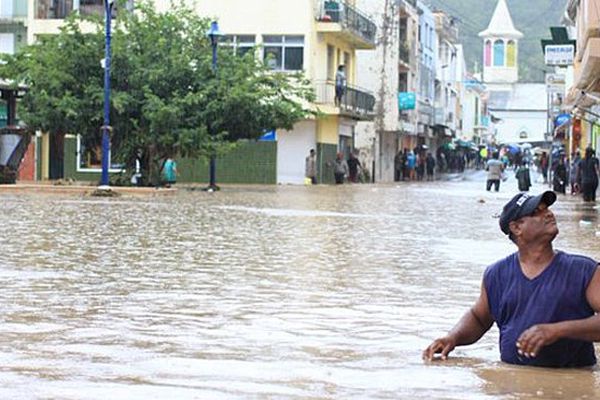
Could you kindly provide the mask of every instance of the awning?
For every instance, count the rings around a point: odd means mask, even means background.
[[[566,131],[571,125],[573,121],[573,118],[570,118],[570,119],[558,126],[554,129],[553,136],[556,137],[557,135],[558,134]]]

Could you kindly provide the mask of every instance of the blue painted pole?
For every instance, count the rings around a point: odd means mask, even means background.
[[[102,172],[100,186],[109,186],[109,163],[110,141],[109,133],[110,125],[110,77],[111,55],[111,18],[112,0],[105,0],[105,51],[104,86],[104,120],[102,138]]]
[[[216,157],[214,153],[210,155],[209,168],[209,185],[208,189],[214,190],[218,190],[216,183]],[[212,48],[212,65],[213,71],[216,77],[217,69],[217,55],[218,39],[216,35],[211,35],[210,37]]]

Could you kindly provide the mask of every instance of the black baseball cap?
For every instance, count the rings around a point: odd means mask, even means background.
[[[550,206],[556,201],[557,197],[553,191],[545,191],[544,193],[534,196],[527,193],[520,193],[513,197],[504,207],[499,220],[499,224],[502,231],[506,234],[510,234],[509,223],[515,221],[523,217],[533,214],[538,206],[542,202],[548,206]]]

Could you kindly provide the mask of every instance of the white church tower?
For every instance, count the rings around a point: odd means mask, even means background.
[[[499,0],[489,25],[487,29],[478,34],[483,40],[483,79],[484,83],[516,83],[518,80],[518,41],[524,35],[514,27],[512,19],[505,0]]]

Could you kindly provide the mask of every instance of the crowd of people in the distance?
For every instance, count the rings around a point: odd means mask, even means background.
[[[582,195],[584,202],[595,202],[600,174],[599,162],[593,148],[587,147],[583,159],[579,151],[567,156],[564,147],[554,147],[551,153],[545,150],[539,151],[533,154],[529,151],[512,151],[508,148],[502,148],[500,152],[494,152],[485,164],[488,175],[488,186],[491,179],[494,185],[499,185],[499,180],[506,180],[506,174],[510,169],[514,170],[519,192],[528,191],[532,184],[531,169],[535,170],[542,184],[551,184],[553,191],[561,194]]]

